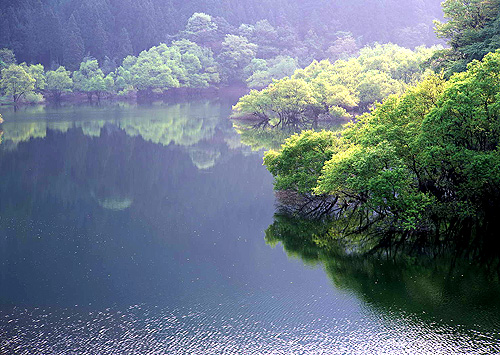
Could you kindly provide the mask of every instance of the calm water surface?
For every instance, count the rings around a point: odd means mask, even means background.
[[[244,143],[228,119],[232,99],[149,105],[112,104],[96,107],[25,108],[18,111],[0,110],[6,121],[0,128],[3,132],[0,153],[0,354],[493,354],[500,353],[500,291],[497,283],[471,270],[452,271],[444,265],[396,269],[367,261],[355,266],[332,259],[308,260],[303,254],[265,243],[264,232],[274,221],[275,204],[271,176],[262,165],[262,154]]]

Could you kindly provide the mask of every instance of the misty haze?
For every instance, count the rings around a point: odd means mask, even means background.
[[[500,256],[497,241],[500,227],[500,0],[115,0],[0,0],[0,354],[27,355],[187,354],[191,355],[366,354],[500,354]]]

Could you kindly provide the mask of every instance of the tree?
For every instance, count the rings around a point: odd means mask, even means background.
[[[43,65],[39,64],[33,64],[35,65],[30,65],[25,67],[25,69],[30,76],[34,79],[35,79],[35,85],[34,90],[39,93],[46,89],[46,78],[44,69]]]
[[[82,60],[84,56],[85,50],[84,44],[79,27],[73,14],[71,16],[66,27],[64,41],[64,45],[63,58],[65,66],[70,70],[76,69]]]
[[[473,61],[466,72],[453,75],[448,82],[438,75],[429,76],[418,85],[410,88],[401,96],[392,95],[370,113],[360,117],[337,135],[318,132],[306,132],[288,139],[281,150],[267,152],[263,162],[275,176],[277,189],[289,189],[310,195],[331,196],[335,202],[331,207],[337,218],[355,218],[358,231],[375,226],[377,230],[399,232],[417,236],[427,230],[440,235],[451,232],[469,236],[487,230],[500,205],[500,103],[497,89],[500,85],[500,51],[486,55],[482,62]]]
[[[141,52],[138,57],[134,57],[130,56],[125,59],[121,67],[118,71],[125,81],[140,91],[151,91],[162,92],[172,88],[180,87],[180,78],[185,78],[186,73],[180,65],[181,54],[178,48],[171,48],[164,44],[160,44],[159,46],[153,47],[150,50]]]
[[[102,93],[106,91],[106,85],[104,79],[104,75],[102,71],[99,67],[97,60],[93,59],[88,59],[80,64],[79,70],[73,73],[73,78],[76,91],[77,90],[83,92],[87,94],[89,100],[92,100],[92,96],[96,95],[99,100],[102,94]]]
[[[266,20],[259,20],[253,28],[252,35],[249,39],[258,46],[257,54],[259,58],[269,59],[274,57],[280,54],[280,44],[278,40],[278,34],[275,28]]]
[[[132,42],[131,42],[129,34],[126,28],[122,28],[120,32],[120,35],[117,42],[116,56],[119,58],[120,62],[126,57],[134,54],[133,51]]]
[[[369,106],[391,94],[401,94],[408,85],[416,82],[427,74],[422,67],[423,63],[430,58],[433,52],[433,48],[418,48],[414,51],[390,44],[369,46],[362,48],[358,56],[347,60],[339,60],[332,64],[328,60],[314,61],[308,66],[303,69],[296,69],[291,78],[302,80],[306,83],[315,102],[304,111],[310,120],[321,117],[340,118],[350,117],[348,112],[357,109],[366,110]],[[289,57],[280,56],[265,62],[259,59],[253,60],[245,69],[245,74],[255,70],[247,80],[249,87],[258,87],[267,83],[275,77],[290,75],[296,64],[295,60]],[[255,114],[246,110],[253,108],[259,110],[255,115],[259,116],[266,115],[261,111],[262,105],[247,105],[248,101],[245,105],[236,106],[237,114]],[[263,96],[252,93],[247,99],[256,98],[258,103],[263,101],[263,97],[271,94],[267,87],[262,90]]]
[[[270,60],[266,61],[262,59],[253,59],[251,63],[243,70],[247,73],[251,73],[246,81],[248,86],[251,88],[262,88],[271,83],[273,79],[281,79],[285,77],[290,76],[298,69],[298,64],[296,59],[286,56],[279,56]]]
[[[317,182],[325,163],[330,160],[333,154],[339,152],[340,141],[337,133],[330,131],[312,132],[314,131],[307,131],[299,135],[297,134],[293,135],[285,141],[280,151],[271,150],[265,154],[264,163],[275,178],[275,189],[280,190],[290,190],[302,193],[311,193],[313,189],[317,186]]]
[[[73,87],[73,80],[70,75],[71,73],[62,66],[60,66],[57,70],[53,71],[48,71],[46,74],[47,86],[47,90],[50,91],[55,99],[58,100],[61,98],[62,93],[71,92]]]
[[[131,86],[142,92],[153,91],[157,93],[161,93],[173,88],[205,88],[212,84],[218,83],[220,79],[211,49],[202,47],[195,43],[185,39],[178,41],[174,41],[170,47],[163,43],[150,49],[151,50],[141,52],[138,57],[129,56],[125,58],[122,65],[117,71],[116,83],[118,88],[121,90]]]
[[[271,84],[266,88],[260,91],[254,90],[240,99],[233,109],[236,115],[253,115],[263,120],[265,124],[270,124],[274,126],[298,126],[316,118],[313,115],[311,118],[311,113],[318,104],[317,100],[314,97],[311,88],[306,81],[299,79],[284,78]]]
[[[16,64],[16,58],[13,51],[9,49],[5,48],[1,48],[3,49],[0,49],[0,70],[7,67],[12,64]]]
[[[391,94],[401,94],[404,87],[397,81],[393,79],[386,73],[375,70],[370,70],[360,76],[360,81],[356,88],[359,93],[359,99],[361,104],[366,107],[375,102],[380,101]]]
[[[190,40],[202,46],[210,47],[214,47],[214,42],[217,32],[218,27],[210,15],[203,13],[195,13],[189,18],[184,32],[186,37]]]
[[[328,56],[331,61],[335,61],[339,59],[348,59],[357,55],[358,51],[358,46],[354,38],[351,33],[347,32],[340,32],[337,35],[337,39],[333,43],[333,45],[328,48],[327,52]]]
[[[474,0],[470,1],[446,0],[442,5],[444,14],[448,21],[444,23],[435,20],[435,31],[438,37],[446,39],[450,47],[435,54],[432,63],[436,72],[443,69],[446,70],[448,76],[455,72],[465,71],[468,63],[475,59],[480,60],[488,53],[497,49],[500,42],[500,0]]]
[[[469,64],[466,72],[456,74],[451,78],[448,86],[423,122],[419,142],[420,156],[429,173],[425,175],[428,186],[432,186],[431,193],[442,203],[448,205],[463,217],[473,220],[495,218],[493,210],[497,208],[500,197],[499,185],[500,181],[500,156],[498,152],[500,145],[500,102],[498,92],[500,84],[500,51],[486,55],[483,61],[474,61]]]
[[[217,64],[214,59],[212,51],[208,48],[203,47],[193,42],[186,40],[181,40],[172,42],[172,47],[178,48],[181,54],[181,61],[180,65],[184,66],[187,72],[187,79],[185,85],[192,88],[203,88],[207,87],[211,84],[216,84],[221,80],[217,68]]]
[[[0,83],[0,87],[2,87],[7,95],[11,95],[13,97],[14,103],[18,103],[21,98],[30,91],[34,90],[35,86],[36,80],[31,77],[24,66],[14,64],[2,70],[2,74]]]
[[[247,38],[234,35],[227,35],[222,44],[222,50],[218,57],[218,61],[221,67],[220,71],[224,74],[224,79],[229,82],[234,81],[244,81],[244,68],[255,58],[257,47],[255,44],[249,43]]]
[[[472,0],[468,1],[452,0],[447,0],[442,3],[442,6],[445,18],[450,19],[444,23],[435,20],[436,33],[438,37],[447,39],[450,46],[455,49],[461,47],[467,39],[468,35],[485,27],[490,22],[496,18],[500,10],[500,2],[497,0]]]

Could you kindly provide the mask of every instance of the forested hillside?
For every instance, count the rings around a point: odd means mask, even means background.
[[[425,44],[429,45],[437,42],[432,29],[432,21],[442,16],[440,0],[419,0],[319,1],[281,0],[270,2],[262,0],[187,1],[175,0],[11,0],[1,0],[0,5],[0,48],[8,48],[13,50],[19,62],[40,63],[47,68],[57,69],[58,65],[63,65],[72,70],[77,69],[84,56],[93,56],[102,64],[105,60],[117,65],[128,55],[135,55],[160,43],[168,43],[183,36],[179,31],[190,31],[186,24],[193,13],[202,12],[213,16],[212,27],[201,30],[210,36],[204,37],[204,41],[221,43],[227,34],[246,35],[264,50],[265,46],[293,50],[298,57],[308,54],[307,59],[325,59],[329,50],[335,52],[335,42],[340,46],[344,37],[339,32],[350,32],[360,46],[374,42],[390,42],[409,47]],[[212,48],[217,55],[218,48]],[[272,57],[278,53],[268,53]]]
[[[429,60],[421,59],[438,73],[418,72],[420,65],[408,66],[403,56],[366,56],[366,52],[345,62],[339,59],[332,67],[326,61],[316,70],[313,65],[303,70],[316,75],[300,75],[300,69],[293,77],[274,82],[264,89],[244,96],[234,108],[236,113],[252,114],[272,124],[276,121],[294,125],[298,122],[319,120],[321,114],[332,114],[354,107],[353,103],[369,103],[363,98],[366,88],[358,78],[374,78],[373,65],[379,66],[377,75],[386,74],[387,78],[405,83],[405,78],[397,78],[394,73],[413,73],[415,80],[402,87],[402,92],[387,92],[374,100],[379,103],[337,132],[312,130],[293,135],[278,149],[267,152],[263,161],[275,178],[275,189],[284,194],[299,193],[306,203],[297,209],[301,212],[312,204],[312,210],[332,214],[338,224],[329,232],[337,238],[368,231],[377,243],[381,242],[380,234],[390,244],[407,240],[465,240],[497,238],[498,228],[495,217],[500,205],[500,156],[500,96],[500,2],[496,0],[446,0],[442,6],[448,22],[436,22],[437,35],[447,40],[448,48],[436,51]],[[277,89],[298,79],[303,90],[286,91]],[[369,86],[376,88],[387,87],[388,79]],[[343,71],[346,65],[352,68],[347,76]],[[410,57],[416,60],[418,56],[414,52]],[[343,91],[354,95],[341,95]]]

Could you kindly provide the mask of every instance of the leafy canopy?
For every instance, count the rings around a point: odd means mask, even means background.
[[[448,82],[438,75],[431,75],[416,86],[410,88],[401,96],[392,95],[370,113],[364,115],[355,123],[349,123],[339,135],[329,132],[306,132],[289,138],[280,150],[266,153],[264,163],[275,177],[275,187],[280,190],[291,190],[312,195],[333,195],[337,203],[339,216],[352,214],[354,210],[365,226],[379,221],[389,228],[405,230],[418,230],[451,226],[450,221],[468,221],[465,225],[484,222],[500,204],[500,51],[486,55],[483,61],[473,61],[464,73],[454,75]]]
[[[1,73],[0,86],[5,92],[7,95],[11,95],[15,103],[19,102],[22,97],[29,92],[35,89],[36,80],[29,74],[25,65],[19,65],[13,64],[8,67],[3,69]]]
[[[421,79],[428,74],[422,67],[423,63],[430,58],[433,52],[434,48],[418,48],[414,51],[390,44],[363,48],[358,57],[347,60],[339,60],[332,64],[328,60],[314,61],[304,69],[298,69],[289,77],[274,81],[267,87],[259,91],[254,90],[242,98],[234,107],[235,116],[254,115],[258,117],[282,122],[289,120],[296,122],[299,116],[306,117],[313,120],[325,115],[332,118],[349,117],[348,111],[362,110],[392,94],[401,94],[405,88]],[[254,59],[249,66],[256,68],[253,75],[248,79],[249,85],[260,85],[269,80],[271,70],[278,70],[273,67],[269,68],[267,64]],[[290,60],[283,57],[275,65],[291,70]],[[300,83],[301,89],[295,98],[293,90],[289,90],[291,83]],[[294,101],[295,108],[291,109],[289,105],[283,103]]]

